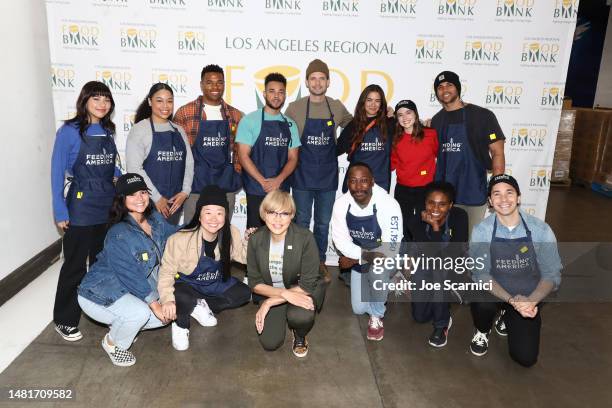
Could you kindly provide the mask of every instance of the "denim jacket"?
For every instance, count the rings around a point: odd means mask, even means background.
[[[112,226],[107,233],[103,249],[97,256],[96,261],[91,267],[83,279],[78,290],[79,295],[93,302],[107,307],[124,295],[129,293],[141,299],[148,304],[159,298],[157,290],[158,271],[167,238],[179,228],[168,223],[159,212],[154,211],[148,219],[152,232],[152,239],[145,233],[131,216],[126,216],[123,221]]]

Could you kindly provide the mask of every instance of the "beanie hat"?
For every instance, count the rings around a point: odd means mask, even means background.
[[[458,95],[461,96],[461,84],[459,78],[457,74],[451,71],[444,71],[437,75],[434,81],[434,90],[437,96],[437,89],[440,84],[444,82],[448,82],[454,85],[457,89]]]
[[[226,195],[225,191],[216,185],[211,185],[204,187],[200,193],[196,206],[198,208],[208,205],[215,205],[223,207],[226,211],[229,211],[229,206]]]
[[[306,78],[307,80],[311,73],[317,72],[321,72],[325,74],[328,79],[329,79],[329,69],[326,63],[319,59],[314,59],[316,60],[311,61],[308,66],[306,72]]]

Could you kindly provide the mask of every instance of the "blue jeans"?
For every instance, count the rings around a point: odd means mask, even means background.
[[[128,349],[132,344],[134,339],[139,331],[149,329],[157,328],[165,325],[154,314],[146,303],[140,299],[130,294],[125,294],[108,307],[103,306],[93,302],[79,295],[78,302],[82,310],[92,319],[110,326],[110,338],[116,345],[123,349]]]
[[[375,285],[375,281],[379,280],[384,283],[388,282],[388,272],[384,272],[379,275],[371,272],[367,273],[361,273],[351,270],[351,303],[354,314],[360,315],[366,313],[371,316],[383,318],[386,310],[385,302],[388,294],[388,290],[379,290],[380,286],[380,282]]]
[[[310,224],[312,216],[313,203],[314,201],[314,223],[313,234],[319,250],[320,261],[325,263],[328,243],[329,226],[331,218],[333,206],[336,196],[336,191],[309,191],[292,189],[292,194],[296,204],[297,213],[295,222],[301,226],[310,229]]]

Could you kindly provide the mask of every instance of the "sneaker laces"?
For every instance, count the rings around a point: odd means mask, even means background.
[[[74,326],[70,326],[59,324],[55,325],[60,329],[63,329],[69,332],[75,331],[79,328]]]
[[[370,320],[370,327],[373,329],[377,329],[383,327],[383,325],[381,319],[377,317],[372,316]]]
[[[479,346],[483,346],[484,344],[488,344],[488,338],[486,334],[479,331],[477,331],[474,336],[472,340],[475,343]]]

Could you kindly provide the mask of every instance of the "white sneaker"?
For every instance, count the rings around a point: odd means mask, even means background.
[[[172,344],[174,348],[178,351],[186,351],[189,347],[189,329],[180,328],[174,321],[172,324]]]
[[[208,327],[217,326],[217,320],[204,299],[198,299],[197,303],[191,315],[191,316],[195,318],[201,326]]]
[[[248,285],[248,276],[244,276],[246,277],[243,277],[242,282],[243,283],[246,285]]]

